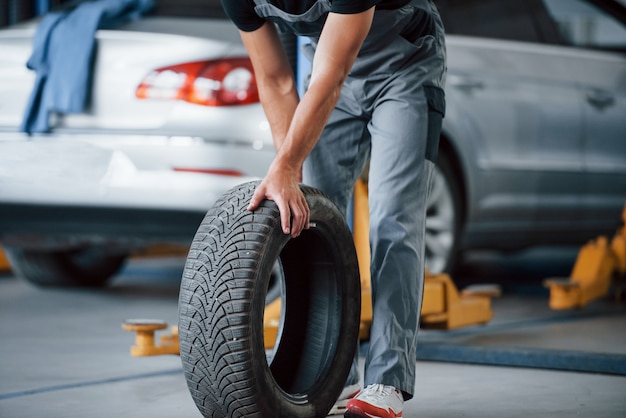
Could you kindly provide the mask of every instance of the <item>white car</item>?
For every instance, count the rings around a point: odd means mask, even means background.
[[[98,30],[90,105],[83,113],[52,115],[49,132],[30,135],[20,131],[36,74],[26,68],[38,20],[0,30],[0,241],[17,273],[37,284],[97,286],[106,283],[132,251],[160,243],[189,244],[208,206],[233,185],[263,176],[274,155],[270,130],[260,105],[251,68],[235,26],[223,19],[152,16],[109,30]],[[437,0],[448,32],[447,112],[441,137],[437,175],[429,201],[426,249],[430,271],[451,270],[459,253],[474,248],[514,250],[534,245],[579,244],[602,233],[613,233],[626,199],[626,12],[622,3],[608,0]]]
[[[0,31],[0,157],[0,233],[3,245],[16,271],[34,282],[44,285],[101,285],[116,271],[125,257],[133,250],[158,243],[189,243],[205,212],[224,191],[239,183],[263,176],[275,153],[269,127],[259,103],[251,67],[237,32],[228,21],[151,17],[128,24],[117,30],[97,31],[97,58],[93,74],[92,105],[82,114],[53,115],[49,133],[34,133],[31,137],[19,130],[36,75],[25,66],[32,49],[32,39],[36,26],[35,22]]]

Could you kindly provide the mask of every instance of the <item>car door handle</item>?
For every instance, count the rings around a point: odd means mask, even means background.
[[[615,102],[615,97],[610,93],[604,90],[597,89],[593,89],[586,92],[586,99],[589,104],[597,109],[602,110],[608,107],[613,105]]]
[[[469,91],[484,88],[484,83],[481,81],[469,77],[452,75],[448,77],[447,84],[451,86],[462,90]]]

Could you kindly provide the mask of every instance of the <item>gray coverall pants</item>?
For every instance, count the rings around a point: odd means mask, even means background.
[[[443,90],[446,68],[444,32],[438,12],[432,0],[414,0],[408,5],[398,10],[376,10],[372,27],[345,83],[337,105],[331,116],[319,141],[305,162],[302,181],[327,193],[346,215],[355,183],[369,160],[369,191],[371,268],[373,315],[369,349],[365,363],[364,381],[366,385],[377,383],[393,386],[401,390],[407,400],[413,396],[416,374],[416,345],[423,290],[426,201],[435,160],[445,105]],[[325,14],[330,8],[330,2],[323,0],[302,16],[289,15],[263,0],[255,0],[257,13],[275,22],[281,29],[311,37],[312,44],[305,46],[305,53],[311,60]],[[355,360],[347,384],[357,383],[359,379]]]

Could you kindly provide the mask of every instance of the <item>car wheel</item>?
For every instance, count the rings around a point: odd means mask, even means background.
[[[125,262],[126,255],[111,254],[98,247],[90,247],[78,249],[51,251],[24,249],[13,247],[6,247],[5,251],[12,270],[19,276],[38,286],[51,287],[100,287],[105,285],[113,275],[117,273]]]
[[[458,183],[454,174],[453,167],[449,159],[445,154],[440,153],[433,175],[430,193],[427,200],[427,214],[425,240],[426,265],[430,272],[434,273],[449,272],[453,269],[456,259],[458,250],[462,218],[461,196]]]
[[[294,240],[281,232],[279,212],[275,203],[267,200],[252,213],[245,208],[259,182],[250,182],[229,191],[208,211],[193,240],[183,274],[179,299],[179,331],[180,353],[188,388],[200,412],[207,417],[324,417],[335,402],[345,383],[357,345],[360,319],[360,278],[352,236],[341,214],[334,204],[317,190],[301,186],[310,208],[311,227]],[[265,351],[263,319],[270,279],[278,259],[282,267],[283,305],[280,328],[272,354]]]

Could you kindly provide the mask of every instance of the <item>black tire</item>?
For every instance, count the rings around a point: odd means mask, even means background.
[[[258,182],[250,182],[235,188],[224,195],[206,215],[192,243],[183,274],[179,299],[179,329],[180,353],[187,384],[192,397],[204,417],[247,417],[278,418],[325,417],[340,393],[346,380],[357,345],[360,319],[360,278],[352,236],[336,206],[317,190],[302,186],[311,212],[312,227],[295,240],[281,232],[279,212],[274,202],[266,201],[252,213],[246,207]],[[263,317],[270,274],[279,258],[284,271],[282,324],[272,356],[268,356],[264,347]]]
[[[23,249],[15,247],[6,247],[5,251],[11,268],[17,276],[21,277],[36,285],[44,287],[102,287],[120,270],[126,260],[126,255],[111,254],[98,247],[91,247],[69,250],[59,250],[55,251]]]
[[[431,187],[427,202],[427,216],[425,238],[425,246],[426,264],[430,272],[435,273],[447,272],[452,273],[456,264],[460,245],[459,241],[462,229],[463,213],[461,190],[450,159],[446,154],[440,152],[434,173]]]

